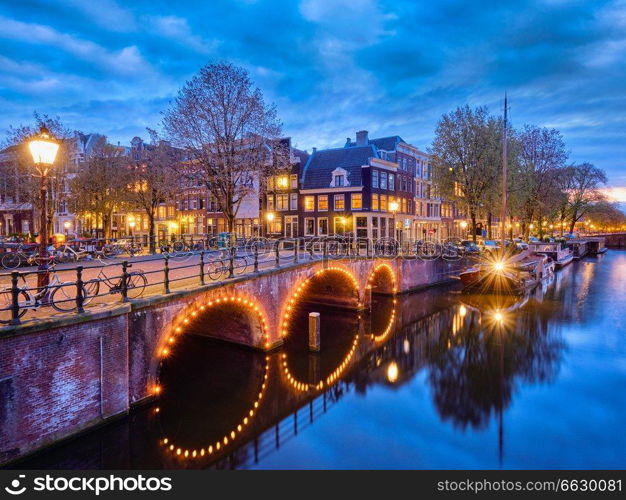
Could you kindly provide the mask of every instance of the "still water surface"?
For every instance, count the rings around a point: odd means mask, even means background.
[[[397,298],[378,297],[369,315],[322,310],[322,354],[308,354],[306,346],[306,317],[312,306],[300,305],[285,348],[269,356],[198,336],[185,336],[162,370],[163,396],[155,405],[141,409],[125,419],[36,456],[17,466],[37,468],[534,468],[623,468],[626,464],[626,434],[623,430],[626,405],[626,252],[612,251],[601,257],[573,263],[533,295],[517,300],[463,295],[453,288],[436,289]]]

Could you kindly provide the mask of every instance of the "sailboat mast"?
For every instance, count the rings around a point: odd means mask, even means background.
[[[501,243],[502,255],[504,256],[505,252],[506,232],[507,201],[507,175],[508,165],[507,142],[507,96],[505,92],[504,107],[503,141],[502,154],[502,197],[501,220]]]

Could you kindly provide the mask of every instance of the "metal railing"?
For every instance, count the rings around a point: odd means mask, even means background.
[[[427,242],[397,242],[391,239],[372,240],[343,237],[319,237],[271,240],[263,239],[250,239],[226,248],[209,250],[188,248],[178,251],[105,261],[101,255],[81,265],[52,264],[47,271],[37,270],[0,272],[0,325],[19,325],[27,312],[32,311],[38,317],[46,317],[59,313],[81,313],[100,304],[109,304],[116,299],[123,303],[146,296],[168,294],[174,290],[202,286],[208,283],[225,281],[266,270],[286,267],[309,261],[344,258],[418,258],[429,260],[441,257],[446,258],[446,251]],[[42,274],[46,274],[48,285],[42,286]]]

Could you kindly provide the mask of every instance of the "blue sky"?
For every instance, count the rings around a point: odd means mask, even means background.
[[[83,0],[30,1],[0,0],[0,130],[14,124],[30,122],[33,110],[58,115],[71,128],[107,134],[112,141],[126,143],[135,135],[146,136],[145,127],[158,125],[161,112],[184,81],[210,60],[226,59],[246,67],[269,100],[277,104],[286,134],[301,148],[339,146],[358,129],[366,129],[376,136],[397,134],[422,148],[429,146],[438,117],[460,104],[486,105],[499,112],[505,88],[509,92],[513,124],[533,123],[561,129],[574,162],[589,161],[608,171],[612,186],[626,187],[626,0],[455,1],[319,0],[217,0],[194,2]]]

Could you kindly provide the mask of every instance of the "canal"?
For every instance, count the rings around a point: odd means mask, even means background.
[[[623,430],[626,391],[626,252],[611,251],[606,255],[573,263],[529,296],[517,299],[462,295],[455,287],[433,289],[400,297],[375,296],[370,314],[327,310],[303,301],[295,307],[285,348],[267,355],[196,335],[183,336],[161,369],[162,394],[155,403],[136,410],[130,416],[14,464],[20,468],[91,468],[95,469],[156,468],[483,468],[621,468],[626,454],[626,434]],[[308,353],[306,331],[307,313],[314,310],[322,312],[321,354]]]

